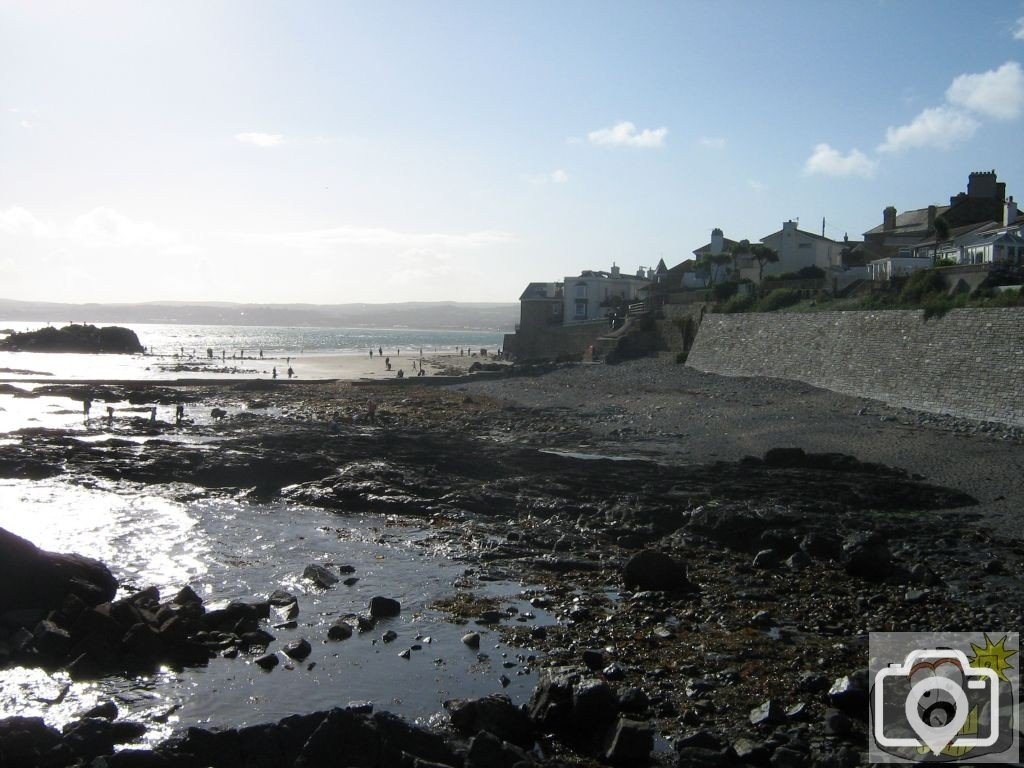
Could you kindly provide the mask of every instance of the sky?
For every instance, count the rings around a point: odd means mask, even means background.
[[[969,172],[995,169],[1011,195],[1024,196],[1024,0],[679,0],[675,2],[540,0],[417,1],[211,0],[0,0],[0,297],[38,301],[121,302],[170,300],[293,303],[440,301],[515,302],[527,284],[618,265],[624,272],[683,261],[720,226],[728,238],[758,240],[795,218],[806,231],[854,239],[881,222],[883,207],[922,208],[965,190]]]

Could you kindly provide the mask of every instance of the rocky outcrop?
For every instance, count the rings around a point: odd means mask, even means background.
[[[11,334],[0,342],[0,349],[12,351],[71,353],[103,353],[126,354],[142,353],[144,349],[134,331],[118,326],[112,326],[99,328],[92,325],[69,325],[62,328],[46,327],[38,330]]]
[[[116,592],[117,584],[109,569],[100,562],[81,555],[46,552],[28,541],[0,527],[0,584],[4,585],[0,592],[0,615],[15,610],[35,610],[44,614],[60,608],[69,597],[89,607],[111,600]]]

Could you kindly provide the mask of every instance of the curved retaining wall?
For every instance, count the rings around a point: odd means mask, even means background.
[[[923,311],[832,312],[705,315],[686,364],[699,370],[723,375],[772,377],[797,380],[845,394],[880,400],[888,404],[1024,426],[1024,308],[1002,309],[959,309],[925,321]]]

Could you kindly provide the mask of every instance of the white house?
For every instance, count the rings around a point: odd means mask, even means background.
[[[796,272],[806,267],[815,266],[825,270],[835,267],[842,268],[842,253],[844,243],[798,229],[798,224],[794,221],[783,222],[781,230],[761,238],[762,243],[776,251],[780,257],[778,262],[765,264],[763,274],[767,276]],[[759,271],[757,262],[751,259],[749,264],[741,265],[741,276],[757,281]]]
[[[563,322],[568,323],[599,319],[604,317],[610,313],[612,303],[620,301],[628,304],[639,299],[640,290],[650,283],[653,273],[649,274],[641,268],[636,275],[622,275],[619,267],[613,265],[610,272],[585,270],[577,276],[568,276],[564,278],[564,299]]]
[[[916,271],[932,267],[933,263],[931,257],[887,257],[869,262],[867,266],[871,281],[883,282],[895,277],[900,277],[909,275]]]

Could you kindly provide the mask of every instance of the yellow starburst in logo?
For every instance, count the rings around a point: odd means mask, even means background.
[[[1005,674],[1005,670],[1014,668],[1007,662],[1011,656],[1016,655],[1019,651],[1007,649],[1005,645],[1008,638],[1004,635],[997,643],[993,643],[985,632],[985,646],[979,646],[971,642],[971,649],[974,654],[971,658],[971,667],[992,669],[999,677],[1000,681],[1009,682]]]

